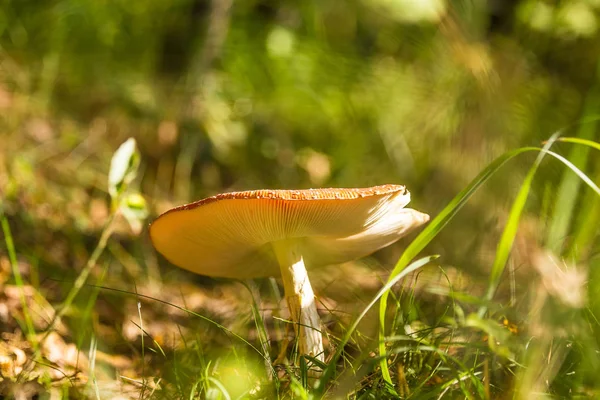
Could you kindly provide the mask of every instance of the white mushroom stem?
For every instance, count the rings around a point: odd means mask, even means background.
[[[324,362],[324,354],[320,318],[318,314],[314,294],[309,280],[304,262],[297,245],[291,241],[281,241],[273,244],[276,256],[280,265],[285,294],[298,343],[300,355],[308,355]]]

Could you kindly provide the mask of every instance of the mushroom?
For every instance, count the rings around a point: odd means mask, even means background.
[[[324,355],[320,320],[306,267],[313,268],[330,264],[338,264],[365,256],[396,241],[401,237],[429,220],[429,215],[405,207],[410,200],[410,193],[402,185],[383,185],[367,188],[341,188],[294,190],[260,190],[224,193],[169,210],[157,218],[150,227],[150,237],[155,248],[173,264],[198,274],[216,277],[242,279],[265,277],[281,277],[289,310],[298,342],[299,353],[324,361]]]

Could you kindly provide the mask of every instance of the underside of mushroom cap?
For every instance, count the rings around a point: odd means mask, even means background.
[[[210,276],[242,279],[280,275],[280,267],[273,251],[273,243],[292,240],[296,242],[309,268],[319,266],[344,262],[367,255],[397,240],[409,231],[427,221],[428,215],[403,207],[410,201],[410,195],[403,185],[384,185],[370,188],[352,189],[266,190],[225,193],[167,211],[150,226],[150,235],[155,248],[175,265],[199,274]]]

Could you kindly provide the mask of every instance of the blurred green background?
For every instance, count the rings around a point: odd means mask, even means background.
[[[413,206],[434,215],[494,157],[517,146],[536,145],[561,128],[577,135],[571,125],[596,114],[598,100],[597,63],[600,50],[597,29],[600,4],[594,0],[558,1],[519,1],[369,0],[352,2],[192,1],[18,1],[4,1],[0,10],[1,81],[0,94],[0,183],[5,212],[25,219],[32,229],[22,229],[34,246],[41,246],[48,228],[67,236],[70,230],[93,233],[102,222],[105,184],[109,158],[118,145],[131,135],[137,139],[143,155],[143,174],[139,184],[155,215],[169,207],[224,191],[260,188],[358,187],[386,183],[405,183],[413,194]],[[451,257],[448,263],[472,263],[474,254],[464,249],[488,238],[495,244],[498,224],[534,155],[511,164],[464,213],[436,251]],[[543,196],[558,183],[564,168],[555,164],[546,168],[534,209],[540,209]],[[587,137],[594,136],[594,125],[589,123]]]
[[[412,206],[434,216],[494,158],[519,146],[538,146],[556,131],[589,139],[597,138],[595,119],[599,111],[600,0],[497,0],[354,0],[350,1],[116,0],[1,0],[0,5],[0,188],[2,212],[9,218],[24,275],[50,302],[58,302],[91,252],[110,211],[106,183],[111,155],[126,138],[135,137],[141,152],[141,171],[135,184],[148,203],[151,218],[173,206],[226,191],[265,188],[360,187],[388,183],[406,184],[412,194]],[[506,279],[501,291],[507,298],[531,276],[532,253],[543,246],[582,265],[598,264],[598,198],[576,182],[558,162],[546,162],[537,177],[513,253],[517,279]],[[479,192],[427,250],[442,256],[441,264],[469,274],[468,286],[486,282],[509,208],[535,156],[532,152],[512,161]],[[150,278],[176,274],[174,282],[186,275],[155,256],[144,229],[135,233],[124,223],[119,226],[105,261],[111,268],[106,279],[116,286],[121,276],[143,287]],[[600,172],[597,154],[564,143],[555,147],[597,182]],[[377,254],[374,270],[383,275],[391,269],[407,240]],[[212,280],[198,278],[197,282],[212,286]],[[327,292],[326,285],[316,283],[317,291]]]

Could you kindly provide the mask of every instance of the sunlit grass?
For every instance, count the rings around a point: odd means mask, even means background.
[[[567,328],[567,334],[549,331],[545,336],[527,340],[523,335],[531,335],[542,326],[556,326],[556,322],[538,314],[527,322],[527,310],[515,326],[505,314],[519,315],[516,309],[493,300],[496,289],[506,276],[505,270],[534,178],[545,155],[561,161],[599,196],[600,190],[594,182],[568,160],[549,150],[555,139],[600,150],[599,143],[573,138],[555,138],[540,148],[522,148],[507,153],[490,164],[430,222],[406,249],[383,287],[355,317],[350,325],[338,324],[329,336],[334,350],[320,367],[324,372],[318,380],[307,373],[310,365],[319,361],[307,357],[301,358],[298,365],[273,365],[283,343],[274,341],[261,311],[261,291],[253,281],[243,284],[253,300],[247,307],[257,337],[251,341],[214,320],[187,308],[155,297],[102,285],[109,270],[104,267],[93,285],[83,284],[100,254],[94,256],[59,309],[55,320],[63,316],[77,294],[85,287],[89,295],[77,320],[84,325],[92,323],[97,299],[105,291],[137,299],[139,319],[134,322],[141,332],[139,376],[135,377],[121,375],[117,378],[138,388],[140,398],[201,398],[220,399],[253,398],[354,398],[359,399],[392,397],[413,398],[452,397],[491,398],[511,390],[521,398],[528,398],[534,389],[560,393],[567,387],[584,391],[585,379],[577,382],[568,379],[578,371],[565,364],[574,350],[560,345],[569,343],[594,348],[591,338],[592,332],[578,332],[575,328],[583,324],[582,315],[563,305],[558,307],[573,318],[573,329]],[[431,256],[409,263],[421,252],[467,203],[470,197],[511,159],[527,152],[539,152],[538,156],[522,184],[510,211],[504,232],[499,242],[486,293],[482,299],[469,299],[468,294],[451,290],[445,294],[445,310],[432,325],[422,320],[420,300],[406,284],[397,292],[398,283],[436,258]],[[231,338],[231,347],[221,347],[205,341],[201,334],[180,338],[180,348],[163,348],[144,328],[147,322],[141,300],[168,305],[215,326]],[[75,340],[79,349],[89,355],[89,382],[80,391],[96,398],[103,398],[104,389],[98,385],[96,367],[98,348],[97,335],[93,327],[82,332]],[[378,339],[361,338],[360,353],[348,352],[348,346],[361,336],[357,329],[361,321],[379,300],[380,327]],[[17,257],[7,220],[3,218],[2,226],[16,284],[22,291],[25,284],[16,267]],[[533,307],[542,310],[557,302],[542,284],[531,283],[538,291],[533,300]],[[25,318],[23,327],[34,346],[36,337],[27,302],[21,298]],[[102,235],[98,248],[102,250],[107,246],[108,236]],[[389,315],[394,315],[389,333],[386,329]],[[146,365],[146,359],[158,359],[158,365]],[[541,358],[548,358],[548,363],[535,367]],[[390,296],[395,307],[387,309]],[[538,380],[545,376],[553,380],[544,382]],[[278,323],[288,324],[285,320],[273,319]],[[453,284],[447,276],[450,289]],[[48,330],[41,340],[47,339]]]
[[[0,10],[0,290],[0,400],[14,397],[115,399],[386,399],[464,399],[600,398],[600,188],[598,126],[598,11],[592,1],[547,2],[398,1],[412,5],[390,12],[381,1],[336,3],[195,1],[97,2],[6,0]],[[299,358],[277,281],[225,282],[185,274],[155,255],[144,228],[149,218],[172,206],[231,189],[366,186],[383,183],[407,184],[414,204],[434,217],[420,233],[375,255],[367,269],[375,276],[338,276],[344,294],[316,286],[328,344],[325,364],[309,357]],[[406,16],[425,3],[437,4],[435,18],[407,21]],[[117,168],[110,168],[110,157],[128,136],[134,136],[141,152],[118,151]],[[566,126],[565,134],[538,145],[553,129]],[[319,380],[309,376],[315,365],[325,372]]]
[[[372,399],[394,397],[419,399],[448,397],[455,398],[491,399],[513,393],[516,398],[529,398],[534,394],[597,393],[589,378],[599,363],[592,355],[599,350],[594,335],[600,328],[593,309],[587,306],[583,272],[542,248],[536,249],[530,260],[541,277],[524,285],[531,293],[518,293],[520,300],[510,304],[497,294],[497,289],[507,278],[506,269],[535,180],[545,158],[559,161],[596,196],[600,196],[599,186],[570,160],[549,149],[559,141],[600,151],[600,144],[592,141],[555,135],[542,147],[524,147],[505,153],[487,166],[452,200],[442,209],[404,251],[381,288],[366,305],[352,313],[350,322],[343,322],[331,309],[331,331],[323,330],[330,342],[325,363],[306,356],[298,358],[294,341],[288,346],[286,335],[293,331],[288,320],[272,315],[266,320],[262,304],[264,298],[282,300],[277,285],[270,279],[268,291],[251,281],[239,285],[251,300],[235,329],[187,307],[185,298],[179,303],[163,300],[159,294],[150,295],[107,285],[110,261],[118,248],[110,245],[114,220],[128,206],[125,180],[133,153],[123,158],[122,178],[114,178],[112,207],[94,249],[45,329],[35,329],[25,292],[28,285],[18,269],[18,255],[7,219],[1,221],[15,286],[21,291],[20,300],[24,318],[20,325],[33,349],[28,367],[11,380],[13,385],[32,379],[27,376],[37,367],[56,368],[40,348],[63,320],[79,326],[63,333],[76,347],[79,357],[86,356],[80,371],[57,385],[46,375],[36,377],[38,381],[64,398],[71,394],[101,399],[118,392],[119,388],[110,388],[111,379],[124,385],[139,398],[233,399],[252,398],[308,399],[327,398]],[[434,321],[425,312],[427,298],[420,298],[413,286],[400,283],[413,276],[413,285],[420,279],[419,271],[438,257],[427,256],[414,261],[495,174],[511,160],[529,153],[538,154],[518,189],[497,245],[486,286],[480,298],[454,289],[451,277],[446,274],[442,257],[439,268],[448,285],[448,290],[435,293],[444,309],[436,312]],[[136,301],[137,312],[132,322],[139,332],[139,343],[129,345],[135,366],[126,372],[109,368],[109,379],[100,357],[104,357],[102,335],[97,330],[98,300],[108,293]],[[184,334],[177,322],[162,321],[177,324],[180,334],[171,345],[162,344],[146,327],[154,321],[147,311],[147,305],[163,305],[184,312],[188,317],[184,324],[196,325],[197,320],[217,328],[219,336],[204,337],[205,330]],[[377,302],[379,327],[374,337],[361,333],[358,327]],[[309,371],[317,366],[323,374],[316,379]],[[104,255],[105,248],[113,248],[112,257]],[[83,303],[74,301],[83,293],[87,294]],[[599,287],[595,277],[589,284],[591,288]],[[579,243],[571,241],[570,248],[576,248]],[[572,218],[582,218],[575,211]]]

